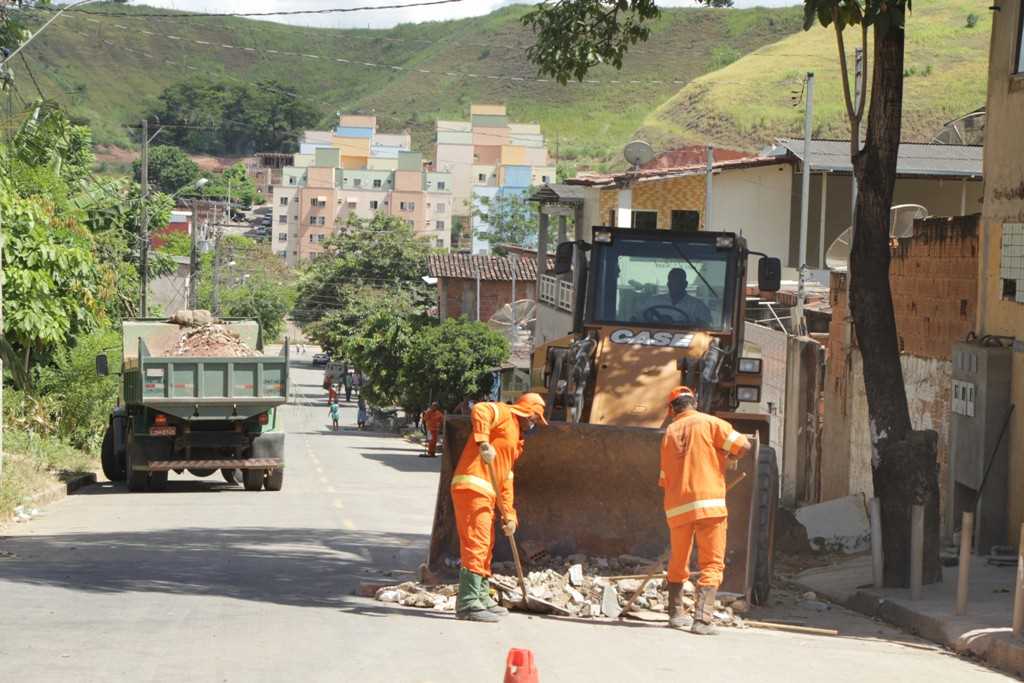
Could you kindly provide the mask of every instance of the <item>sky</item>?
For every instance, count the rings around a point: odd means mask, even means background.
[[[465,0],[460,3],[440,6],[324,15],[302,15],[287,17],[267,17],[263,19],[291,24],[342,28],[388,28],[400,23],[446,20],[483,15],[503,6],[517,4],[517,0]],[[141,4],[187,11],[230,12],[264,12],[278,10],[299,10],[362,6],[378,4],[402,4],[416,0],[143,0],[131,0],[131,5]],[[800,4],[800,0],[735,0],[736,7],[771,6],[780,6]],[[694,7],[698,5],[692,0],[659,0],[660,7]]]

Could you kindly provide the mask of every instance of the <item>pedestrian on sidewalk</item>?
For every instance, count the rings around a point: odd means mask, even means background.
[[[328,387],[328,394],[329,404],[333,404],[336,403],[337,397],[337,391],[333,383],[329,383],[327,389]]]
[[[332,420],[332,431],[339,431],[339,425],[340,411],[339,406],[336,402],[332,401],[329,406],[329,413]]]
[[[352,382],[354,391],[357,395],[361,395],[361,389],[364,382],[364,378],[360,370],[354,370],[353,375]]]
[[[724,573],[727,530],[726,488],[725,475],[730,459],[737,459],[749,453],[752,447],[748,439],[724,420],[696,410],[696,396],[690,388],[681,385],[670,393],[668,403],[671,420],[661,443],[659,486],[664,489],[664,508],[670,535],[671,552],[668,569],[670,627],[685,630],[701,635],[713,635],[717,632],[712,625],[717,591]],[[700,576],[698,580],[695,619],[689,616],[683,604],[683,585],[689,576],[690,557],[695,534],[697,543]]]
[[[502,530],[509,536],[517,529],[518,517],[513,505],[514,499],[512,470],[523,449],[523,435],[535,428],[537,423],[546,425],[544,400],[537,393],[525,393],[512,405],[496,402],[477,403],[471,412],[472,434],[462,452],[451,483],[451,493],[460,545],[461,568],[455,618],[472,621],[495,622],[508,612],[491,598],[487,585],[487,578],[490,574],[494,539],[494,515],[496,506],[501,504]]]
[[[366,403],[362,397],[358,398],[357,411],[357,425],[360,430],[365,429],[368,419]]]
[[[346,402],[352,401],[351,400],[353,385],[353,371],[347,368],[343,376],[343,382]]]
[[[421,454],[421,457],[436,457],[436,447],[441,428],[443,427],[445,416],[438,402],[433,401],[427,411],[423,413],[422,420],[428,436],[427,450],[425,454]]]

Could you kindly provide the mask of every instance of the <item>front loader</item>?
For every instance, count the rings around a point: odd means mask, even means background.
[[[742,357],[748,251],[745,240],[734,233],[654,231],[594,227],[593,242],[562,243],[557,249],[554,275],[572,279],[575,292],[570,333],[535,349],[533,359],[534,389],[546,397],[551,426],[529,436],[515,472],[516,506],[520,511],[519,539],[552,555],[572,554],[661,556],[669,544],[658,479],[661,437],[667,421],[667,395],[682,383],[696,390],[700,410],[723,417],[758,443],[768,443],[769,416],[737,411],[740,402],[760,402],[762,359]],[[728,474],[729,529],[723,590],[743,594],[758,604],[766,599],[770,588],[774,512],[778,501],[778,470],[774,450],[763,445]],[[441,572],[459,553],[449,491],[451,475],[470,432],[468,419],[452,417],[446,423],[446,443],[429,557],[430,569]],[[779,290],[779,260],[760,254],[757,283],[762,292]]]

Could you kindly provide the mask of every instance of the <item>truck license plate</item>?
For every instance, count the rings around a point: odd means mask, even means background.
[[[172,425],[165,425],[163,426],[151,426],[148,433],[153,436],[176,436],[176,427]]]

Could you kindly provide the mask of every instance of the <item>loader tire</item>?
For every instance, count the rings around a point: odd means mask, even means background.
[[[260,491],[263,487],[265,475],[265,470],[261,469],[247,469],[243,471],[243,484],[246,491]]]
[[[550,369],[548,382],[547,417],[550,421],[567,421],[567,409],[564,396],[559,401],[558,382],[563,378],[566,354],[565,350],[558,349],[551,352],[552,367]]]
[[[225,482],[232,485],[241,485],[243,482],[242,470],[231,468],[222,468],[221,471],[222,476]]]
[[[265,483],[265,489],[268,491],[278,491],[282,490],[283,484],[284,468],[277,467],[269,470]]]
[[[754,578],[751,597],[754,604],[761,605],[766,604],[770,592],[773,569],[774,523],[779,497],[779,481],[777,463],[774,449],[769,447],[761,447],[757,456],[756,485],[755,494],[757,498],[757,526],[755,538],[755,553]]]
[[[166,471],[154,471],[149,473],[149,490],[152,492],[161,492],[166,491],[167,488],[169,472],[165,470]]]
[[[103,439],[101,449],[101,464],[104,475],[110,482],[124,482],[127,476],[125,464],[123,458],[119,458],[114,450],[113,435],[112,428],[108,426]]]

